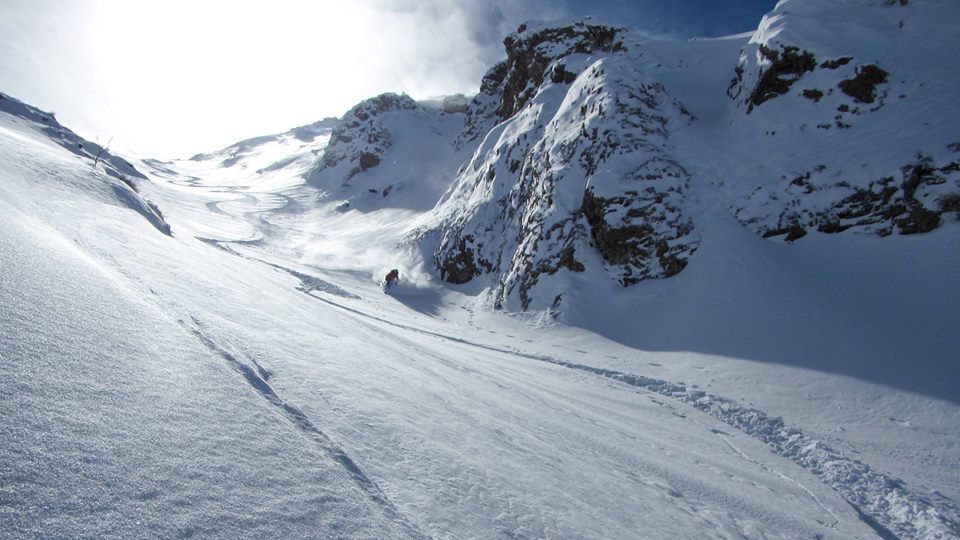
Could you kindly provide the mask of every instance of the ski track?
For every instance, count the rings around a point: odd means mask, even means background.
[[[822,523],[828,528],[835,528],[840,521],[839,517],[828,507],[811,491],[807,488],[798,480],[784,474],[758,461],[751,458],[729,439],[729,434],[719,430],[710,429],[720,440],[742,459],[795,485],[810,496],[811,499],[815,501],[818,506],[835,519],[832,523]],[[696,420],[692,420],[696,423]]]
[[[238,357],[238,353],[230,352],[231,346],[218,344],[204,329],[203,323],[195,317],[191,316],[192,326],[181,319],[180,323],[206,347],[226,361],[229,366],[240,374],[254,391],[276,409],[280,414],[326,454],[330,458],[342,466],[358,487],[374,505],[384,512],[389,518],[406,530],[415,538],[429,538],[412,523],[401,515],[395,506],[387,497],[379,487],[343,449],[313,423],[305,413],[282,398],[267,381],[271,374],[255,361],[253,368]]]
[[[666,381],[614,370],[581,364],[549,356],[525,353],[516,349],[505,349],[390,321],[355,308],[312,294],[313,289],[301,285],[300,290],[313,298],[357,316],[369,319],[404,330],[487,350],[560,366],[569,369],[585,372],[666,396],[689,405],[763,442],[777,455],[793,461],[839,493],[855,510],[864,522],[883,538],[960,538],[960,525],[954,517],[958,510],[949,503],[938,506],[928,499],[910,492],[902,482],[876,471],[861,461],[847,457],[796,428],[785,425],[781,417],[772,417],[762,411],[737,404],[734,400]],[[790,478],[820,504],[819,500],[795,480]],[[284,267],[260,261],[274,267]],[[284,268],[294,276],[299,274]]]
[[[197,239],[212,245],[233,255],[255,262],[261,263],[296,277],[302,283],[296,288],[302,292],[309,294],[313,291],[318,291],[350,299],[361,299],[361,297],[325,280],[299,272],[290,268],[252,257],[241,253],[224,244],[260,245],[261,240],[249,241],[233,241],[225,242],[220,240],[196,237]]]

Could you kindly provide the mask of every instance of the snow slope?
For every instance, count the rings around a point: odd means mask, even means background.
[[[292,212],[286,201],[307,201],[314,191],[302,182],[307,160],[257,174],[254,164],[272,162],[271,151],[246,155],[248,177],[202,160],[154,165],[145,188],[173,223],[173,237],[164,236],[134,212],[105,200],[104,177],[27,126],[5,120],[2,143],[3,247],[3,410],[3,467],[3,529],[16,536],[141,535],[384,537],[805,537],[870,538],[891,529],[903,536],[950,535],[951,465],[923,463],[903,471],[914,482],[868,486],[886,470],[851,468],[847,447],[866,453],[863,434],[877,417],[845,417],[851,436],[836,434],[842,450],[833,450],[817,435],[816,408],[801,405],[777,379],[788,374],[844,408],[881,391],[856,380],[703,353],[659,352],[561,326],[542,327],[484,310],[475,299],[408,272],[395,296],[384,296],[348,246],[314,266],[298,232],[316,224],[331,226],[359,212],[315,209]],[[927,441],[932,454],[949,461],[956,436],[933,431],[957,426],[952,403],[885,390],[916,442]],[[362,244],[387,253],[395,240],[368,229]],[[866,483],[814,473],[820,465],[861,475]],[[901,520],[886,523],[874,497],[881,496]],[[762,411],[769,405],[797,412],[785,422]],[[777,395],[746,391],[758,378]],[[366,213],[382,220],[398,214],[385,210]],[[312,153],[288,138],[283,144]],[[703,377],[694,364],[710,365]],[[755,381],[737,381],[747,371]]]
[[[598,51],[548,47],[485,86],[512,95],[507,108],[496,94],[479,95],[467,110],[388,94],[363,102],[345,116],[177,161],[143,160],[135,190],[45,127],[43,111],[0,113],[0,265],[0,536],[19,537],[628,538],[960,538],[960,372],[953,308],[960,303],[960,229],[947,211],[931,233],[879,237],[880,222],[821,232],[801,221],[805,234],[791,243],[760,237],[780,223],[784,190],[813,215],[839,201],[812,168],[813,198],[799,196],[804,187],[767,179],[815,162],[850,173],[859,165],[824,150],[843,147],[869,162],[864,174],[845,176],[849,185],[866,189],[878,174],[902,174],[904,140],[932,150],[956,130],[923,106],[944,96],[916,83],[917,116],[934,126],[922,138],[870,139],[875,129],[888,135],[905,113],[893,103],[810,137],[793,122],[820,104],[840,105],[838,92],[812,102],[801,90],[835,85],[856,72],[859,61],[802,74],[790,91],[753,106],[726,94],[740,60],[743,85],[762,79],[760,45],[806,44],[819,59],[841,57],[839,30],[809,37],[797,21],[836,4],[851,28],[867,7],[885,25],[900,15],[926,27],[953,5],[946,2],[810,2],[783,1],[754,36],[684,42],[626,42],[628,62],[601,30]],[[579,114],[605,136],[611,170],[650,155],[683,169],[663,185],[664,234],[690,220],[683,269],[667,279],[623,279],[669,267],[640,258],[610,266],[587,217],[561,225],[589,188],[573,167],[548,167],[579,134]],[[458,286],[439,280],[435,257],[449,222],[505,246],[501,273],[481,272]],[[503,307],[520,308],[525,265],[545,262],[525,312],[491,310],[500,291]],[[615,199],[631,180],[611,174],[589,183],[597,199]],[[530,227],[524,237],[491,201],[506,195]],[[377,284],[390,267],[401,268],[401,284],[387,296]],[[915,195],[950,184],[927,181],[948,171],[920,175]],[[631,139],[630,120],[655,129]],[[527,85],[531,67],[542,70],[543,85]],[[649,91],[631,104],[622,93],[641,87]],[[144,209],[162,209],[165,230]],[[505,182],[509,174],[526,175],[527,185]],[[770,135],[770,117],[787,126]],[[649,208],[639,197],[628,208]]]
[[[0,529],[3,537],[260,536],[296,536],[317,528],[357,537],[408,536],[413,530],[362,476],[349,468],[341,450],[293,408],[281,402],[266,406],[263,397],[241,383],[242,367],[205,335],[195,314],[158,299],[165,288],[154,279],[159,268],[173,280],[197,284],[177,266],[190,262],[189,251],[124,206],[109,183],[111,179],[30,128],[2,114],[0,162],[2,285],[0,292],[0,362],[3,368],[0,470]]]

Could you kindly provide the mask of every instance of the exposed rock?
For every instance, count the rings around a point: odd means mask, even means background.
[[[611,265],[621,267],[620,283],[629,285],[651,277],[669,277],[678,273],[686,266],[688,257],[696,247],[673,241],[688,235],[692,228],[691,222],[680,216],[679,209],[657,203],[663,202],[663,195],[651,189],[643,195],[636,193],[621,197],[605,198],[596,196],[592,189],[584,191],[583,212],[591,228],[592,237],[605,261]],[[664,224],[675,233],[675,238],[662,234],[662,227],[656,227]]]
[[[768,230],[763,232],[762,236],[765,238],[780,236],[785,236],[785,242],[792,242],[806,235],[807,233],[805,229],[798,224],[795,223],[788,226]]]
[[[815,102],[819,102],[824,95],[822,91],[817,89],[804,89],[802,93],[803,96]]]
[[[514,111],[504,124],[503,137],[483,146],[461,170],[452,194],[441,208],[445,216],[435,227],[439,238],[434,258],[442,278],[457,284],[489,272],[497,279],[493,289],[495,305],[527,309],[535,302],[546,309],[561,291],[552,292],[558,281],[543,278],[563,272],[579,273],[589,270],[585,254],[596,249],[606,271],[623,285],[679,273],[698,243],[689,218],[682,215],[682,201],[690,175],[671,155],[667,142],[671,123],[689,122],[693,118],[661,85],[638,70],[613,29],[582,24],[567,28],[543,29],[508,39],[508,60],[488,73],[478,109],[470,111],[473,119]],[[567,85],[564,102],[537,100],[548,85]],[[484,122],[468,123],[462,141]],[[530,78],[521,84],[520,73]],[[608,54],[597,58],[597,50]]]
[[[622,40],[618,39],[618,33],[624,29],[581,22],[572,26],[545,28],[528,34],[523,30],[504,39],[507,56],[505,63],[507,68],[497,86],[501,100],[498,112],[500,119],[509,118],[524,106],[543,82],[546,69],[551,61],[574,53],[615,52],[625,49]]]
[[[442,279],[455,284],[462,284],[468,282],[481,273],[481,268],[487,271],[492,270],[492,264],[481,257],[476,257],[476,239],[471,235],[466,235],[456,240],[457,244],[455,249],[439,252],[435,256],[435,263],[440,272]]]
[[[960,195],[949,195],[942,197],[939,201],[940,209],[942,213],[953,212],[956,218],[960,219]]]
[[[554,66],[551,77],[551,82],[558,84],[571,84],[576,78],[577,74],[566,70],[564,64],[558,64]]]
[[[943,184],[946,180],[937,174],[937,170],[932,166],[929,159],[921,159],[916,163],[903,168],[903,175],[904,179],[901,187],[903,194],[903,200],[907,211],[905,216],[894,220],[900,230],[901,234],[911,234],[929,232],[940,225],[940,216],[937,211],[925,208],[922,202],[916,198],[918,189],[925,185]]]
[[[820,66],[822,68],[834,70],[842,66],[846,65],[853,60],[853,57],[841,57],[841,58],[824,61]]]
[[[356,175],[379,165],[385,153],[392,143],[390,132],[383,125],[380,120],[381,116],[392,111],[415,110],[419,108],[416,102],[406,95],[386,93],[362,102],[348,111],[332,131],[330,140],[316,169],[310,174],[309,181],[313,184],[318,184],[320,176],[328,171],[339,181],[345,183],[349,181]]]
[[[548,68],[553,62],[573,54],[612,53],[626,51],[622,36],[626,29],[593,24],[583,20],[572,25],[566,26],[529,29],[527,24],[522,24],[517,31],[504,39],[507,58],[487,71],[482,81],[479,94],[474,98],[466,122],[464,131],[458,139],[458,146],[484,135],[493,124],[511,117],[525,106],[545,81]],[[561,62],[551,73],[551,80],[556,83],[571,84],[577,75]]]
[[[865,187],[853,187],[847,182],[822,183],[816,190],[823,193],[836,194],[834,199],[821,195],[824,205],[818,207],[807,204],[807,209],[799,212],[793,209],[803,207],[800,200],[804,193],[791,193],[788,187],[810,185],[810,172],[800,184],[795,180],[773,192],[769,189],[759,189],[750,197],[754,201],[767,200],[779,213],[774,220],[751,217],[744,206],[735,212],[740,220],[765,237],[784,236],[787,241],[799,239],[811,229],[830,234],[854,230],[886,236],[895,232],[906,235],[928,232],[940,226],[944,215],[950,213],[957,214],[960,203],[960,173],[949,166],[936,167],[930,158],[918,157],[916,161],[903,167],[900,172],[901,180],[898,184],[893,175],[867,183]],[[823,177],[820,170],[813,173]]]
[[[804,73],[814,70],[816,66],[816,60],[813,54],[793,46],[785,46],[779,51],[760,45],[759,52],[770,64],[761,74],[749,98],[748,114],[755,107],[770,99],[787,93],[789,89]]]
[[[853,98],[857,103],[873,103],[876,97],[876,87],[887,80],[887,72],[875,65],[865,65],[858,68],[854,78],[841,81],[838,86],[844,93]]]
[[[367,152],[365,152],[360,155],[358,162],[360,170],[366,170],[372,168],[376,166],[380,163],[380,159],[377,155]]]

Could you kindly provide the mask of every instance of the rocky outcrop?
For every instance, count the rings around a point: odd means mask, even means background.
[[[417,103],[410,96],[386,93],[362,102],[347,112],[332,131],[329,142],[316,169],[309,175],[308,181],[315,185],[319,184],[321,175],[332,176],[342,183],[349,182],[354,176],[379,165],[385,153],[392,143],[391,133],[380,121],[381,116],[392,111],[410,111],[419,109]]]
[[[729,96],[743,106],[748,115],[767,101],[789,94],[792,87],[807,74],[817,71],[838,72],[832,77],[820,77],[820,80],[832,78],[834,82],[825,89],[804,87],[798,95],[817,103],[827,94],[833,94],[835,89],[853,100],[840,105],[840,112],[848,112],[858,104],[873,104],[881,92],[879,88],[888,81],[888,73],[878,65],[870,64],[846,67],[853,57],[842,57],[826,60],[818,66],[816,56],[796,45],[775,44],[769,47],[759,43],[754,54],[743,53],[727,92]],[[849,127],[837,119],[837,127]],[[870,110],[879,110],[878,106]]]
[[[464,131],[458,139],[458,146],[486,134],[493,124],[511,117],[522,109],[536,94],[549,74],[551,82],[572,83],[576,75],[557,60],[575,54],[610,53],[626,51],[623,28],[592,24],[588,21],[578,21],[569,25],[532,28],[523,23],[517,31],[504,39],[507,58],[489,70],[483,78],[479,94],[474,99],[467,117]]]
[[[714,52],[691,42],[678,47],[676,61],[663,54],[668,48],[630,39],[624,30],[585,22],[536,28],[521,27],[505,40],[506,59],[486,72],[479,94],[471,101],[454,148],[470,154],[457,171],[452,186],[423,225],[413,235],[426,249],[442,279],[461,285],[481,277],[496,306],[512,309],[555,309],[582,274],[600,274],[625,286],[682,272],[700,243],[694,212],[716,204],[760,236],[794,242],[812,233],[919,234],[956,219],[960,210],[959,144],[960,132],[944,127],[943,116],[957,110],[948,90],[957,78],[932,62],[921,62],[912,44],[931,42],[924,28],[905,25],[920,9],[912,3],[854,0],[839,4],[826,1],[783,0],[729,64],[734,73],[722,109],[724,79],[703,68],[712,80],[701,88],[696,66],[718,62]],[[700,124],[670,92],[693,99],[720,86],[720,95],[696,104],[712,118]],[[697,187],[696,206],[687,200],[692,187]],[[953,14],[957,9],[942,2],[937,8]]]
[[[877,86],[887,81],[887,72],[875,65],[869,64],[857,68],[855,76],[849,79],[842,80],[838,86],[843,93],[853,98],[856,103],[874,103],[877,92]]]
[[[683,270],[696,246],[696,238],[691,235],[693,227],[690,219],[684,215],[680,206],[688,177],[686,171],[676,161],[658,161],[642,164],[643,172],[634,177],[637,189],[625,190],[622,194],[606,197],[597,194],[598,189],[591,186],[584,192],[583,213],[589,224],[594,242],[602,257],[608,264],[619,268],[619,279],[622,284],[629,285],[649,278],[673,276]]]
[[[743,50],[728,92],[736,106],[732,127],[746,133],[763,128],[770,141],[767,152],[783,156],[766,166],[768,170],[748,193],[738,194],[731,208],[742,224],[764,237],[796,241],[813,231],[824,233],[913,234],[929,232],[956,216],[955,206],[960,194],[960,176],[957,172],[957,150],[928,130],[946,110],[955,110],[941,92],[928,90],[929,85],[939,85],[944,76],[935,63],[926,62],[924,44],[930,30],[905,26],[908,15],[916,15],[919,8],[907,2],[854,2],[839,8],[849,13],[835,13],[838,26],[844,30],[839,39],[824,40],[822,36],[836,31],[824,27],[823,5],[787,0],[768,16]],[[805,149],[820,148],[819,157]]]
[[[492,69],[484,80],[485,94],[474,100],[461,141],[469,141],[485,116],[509,118],[487,137],[460,172],[450,197],[441,205],[439,222],[422,234],[439,236],[433,259],[443,280],[461,284],[485,273],[493,276],[495,305],[517,308],[556,307],[562,300],[562,286],[544,277],[593,271],[604,272],[624,285],[679,273],[697,244],[690,221],[681,211],[689,174],[673,156],[668,142],[671,126],[692,121],[692,116],[659,83],[638,70],[617,30],[580,23],[571,27],[540,29],[507,38],[508,60]]]
[[[801,50],[795,46],[782,46],[779,50],[760,45],[757,52],[763,59],[763,68],[747,100],[747,113],[751,112],[753,108],[760,105],[770,99],[787,93],[792,85],[804,74],[816,68],[816,59],[810,52]],[[737,72],[739,75],[743,70]]]
[[[814,230],[824,233],[838,233],[850,230],[886,236],[893,234],[914,234],[932,231],[946,220],[959,218],[958,205],[960,198],[960,156],[947,163],[936,163],[929,157],[920,156],[914,161],[904,165],[896,173],[873,180],[858,186],[846,181],[834,181],[828,168],[819,168],[788,181],[781,181],[775,188],[755,191],[735,213],[741,221],[763,237],[782,237],[787,241],[794,241]]]
[[[543,83],[548,66],[555,60],[575,53],[616,52],[626,49],[618,35],[623,29],[580,22],[571,26],[544,28],[527,34],[525,25],[518,29],[518,33],[504,39],[507,57],[502,67],[495,67],[485,84],[495,85],[495,92],[500,98],[500,105],[496,111],[500,119],[509,118],[525,106]],[[564,64],[554,64],[552,82],[573,82],[574,74],[568,72],[564,75]]]

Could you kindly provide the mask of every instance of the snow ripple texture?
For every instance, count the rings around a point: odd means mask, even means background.
[[[759,410],[739,405],[729,399],[661,380],[544,357],[538,359],[566,367],[593,373],[670,397],[691,405],[733,427],[766,443],[776,454],[791,460],[809,471],[834,489],[860,513],[862,519],[884,538],[952,538],[960,536],[960,523],[948,516],[957,514],[957,509],[952,506],[941,511],[929,500],[910,492],[903,483],[871,468],[858,460],[849,458],[795,428],[785,425],[781,417],[772,417]]]
[[[192,325],[184,324],[191,333],[210,350],[219,355],[235,370],[241,375],[258,394],[279,410],[281,414],[317,445],[335,462],[340,464],[348,473],[360,490],[395,523],[408,531],[413,538],[427,538],[399,514],[397,509],[377,485],[343,449],[332,441],[329,437],[315,425],[303,411],[283,399],[267,381],[270,373],[251,358],[252,367],[229,349],[229,345],[220,344],[203,331],[203,323],[196,318],[192,318]]]
[[[733,400],[663,380],[561,360],[553,357],[503,349],[386,320],[311,294],[315,298],[335,307],[400,328],[453,341],[590,373],[669,397],[689,405],[767,444],[775,454],[793,461],[833,488],[857,511],[863,521],[885,539],[910,538],[929,538],[940,539],[960,537],[960,524],[955,518],[959,509],[947,502],[935,503],[910,491],[901,481],[876,471],[861,461],[847,457],[794,427],[787,426],[781,417],[770,416],[765,412],[738,404]]]

